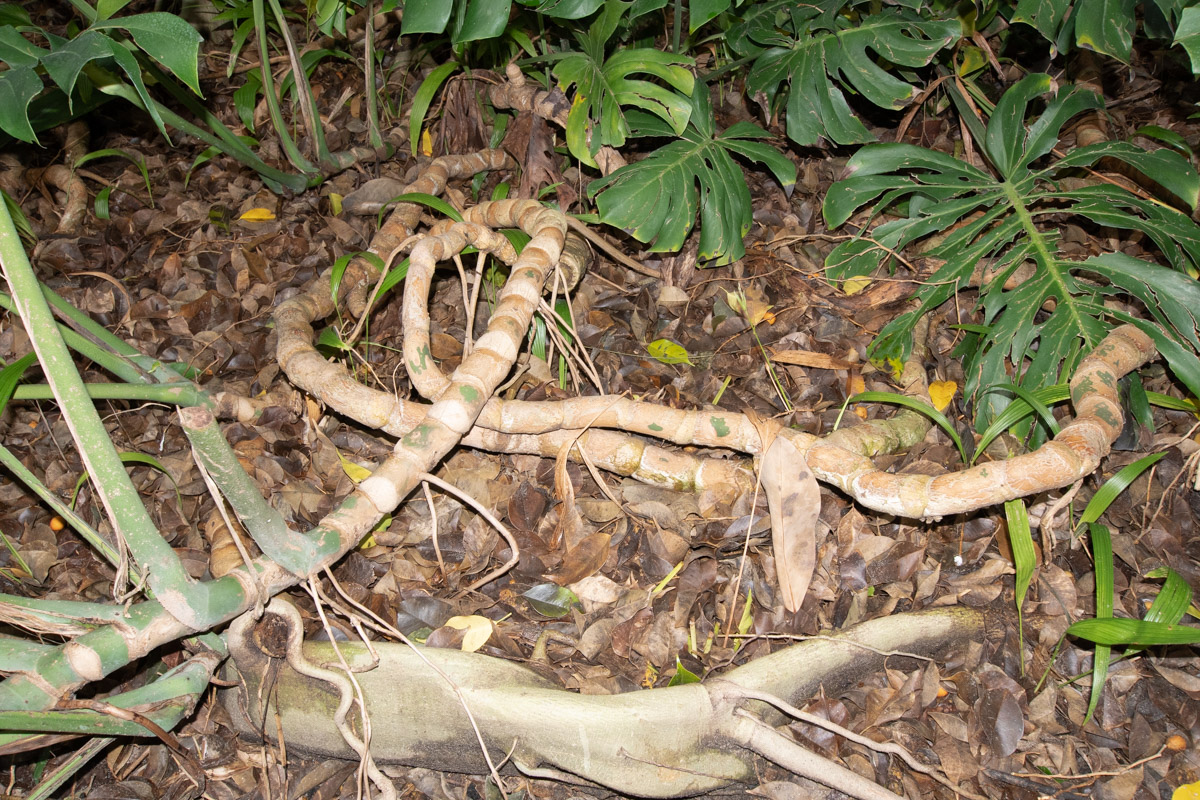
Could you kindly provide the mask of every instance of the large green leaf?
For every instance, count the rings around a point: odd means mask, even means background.
[[[30,104],[43,88],[41,80],[32,67],[14,67],[0,73],[0,129],[14,138],[27,142],[36,142],[37,138],[30,124],[27,111]]]
[[[79,74],[88,63],[94,60],[111,57],[110,41],[106,35],[97,31],[89,30],[82,33],[77,37],[65,43],[44,57],[42,63],[50,77],[68,97],[72,96]]]
[[[603,4],[603,0],[520,0],[524,5],[534,7],[538,13],[561,19],[581,19],[593,13]]]
[[[931,20],[907,8],[888,8],[862,17],[841,12],[846,0],[823,0],[802,6],[788,0],[778,0],[754,6],[728,34],[729,44],[742,55],[757,56],[746,81],[750,94],[761,92],[773,102],[786,95],[786,125],[789,138],[803,145],[812,145],[823,136],[839,144],[863,143],[874,138],[851,110],[841,87],[846,87],[881,108],[901,109],[915,96],[915,87],[891,74],[881,63],[894,67],[925,67],[938,52],[960,39],[962,25],[956,20]]]
[[[14,3],[4,3],[0,5],[0,25],[25,26],[32,26],[33,24],[27,10]]]
[[[1126,62],[1130,59],[1132,39],[1137,20],[1134,0],[1076,0],[1073,5],[1071,0],[1020,0],[1010,21],[1031,25],[1050,42],[1052,53],[1068,49],[1072,43],[1079,47],[1094,50]],[[1169,0],[1155,1],[1155,24],[1160,26],[1169,24],[1178,11],[1171,6]],[[1152,25],[1149,13],[1147,24]]]
[[[624,167],[588,186],[604,222],[621,228],[659,252],[679,250],[694,225],[697,209],[701,220],[699,258],[726,264],[744,255],[743,239],[752,222],[751,198],[743,173],[730,154],[737,153],[766,165],[789,193],[796,180],[796,166],[776,149],[758,140],[769,135],[749,122],[739,122],[721,134],[716,134],[706,84],[697,83],[692,100],[691,123],[683,134],[639,162]],[[634,135],[674,138],[674,131],[660,119],[637,111],[630,113]]]
[[[90,29],[95,30],[122,28],[128,31],[141,49],[187,85],[197,94],[201,94],[198,81],[198,52],[202,37],[189,23],[175,15],[163,12],[150,12],[96,23]]]
[[[453,3],[442,0],[406,0],[404,7],[401,32],[405,35],[424,33],[443,33],[448,22],[453,8]]]
[[[602,145],[622,147],[631,130],[622,107],[633,106],[651,112],[669,124],[675,136],[682,134],[687,125],[691,109],[689,98],[694,85],[694,76],[687,67],[693,63],[691,59],[647,48],[621,49],[605,59],[606,45],[611,32],[611,22],[602,15],[588,31],[578,36],[582,51],[570,53],[560,59],[552,71],[566,94],[574,87],[573,102],[567,120],[566,141],[572,155],[590,166],[596,167],[594,157]],[[658,78],[676,91],[654,82],[630,77],[635,74],[643,74]]]
[[[980,430],[1011,401],[999,393],[980,394],[986,387],[1013,379],[1029,391],[1062,382],[1081,356],[1103,338],[1115,313],[1104,304],[1111,294],[1136,299],[1155,322],[1141,324],[1151,331],[1173,371],[1193,392],[1200,388],[1200,329],[1194,309],[1200,309],[1200,285],[1187,274],[1200,266],[1200,229],[1188,216],[1164,204],[1139,197],[1108,183],[1062,190],[1056,180],[1104,158],[1124,161],[1193,207],[1200,196],[1200,177],[1185,159],[1166,149],[1148,153],[1128,143],[1114,142],[1080,148],[1046,166],[1038,166],[1055,145],[1063,125],[1077,112],[1098,106],[1094,95],[1068,88],[1047,100],[1043,113],[1028,121],[1030,106],[1050,85],[1045,76],[1031,75],[1012,87],[997,105],[979,145],[996,172],[989,173],[942,154],[903,144],[872,145],[861,149],[846,165],[849,177],[830,188],[823,209],[829,226],[841,225],[860,207],[874,200],[880,211],[907,201],[906,214],[870,229],[869,235],[838,245],[825,262],[831,279],[840,280],[875,271],[891,253],[937,233],[944,238],[924,254],[941,265],[914,295],[921,306],[889,323],[869,349],[873,359],[887,362],[908,357],[914,325],[921,315],[966,286],[979,263],[989,264],[993,277],[980,290],[979,304],[986,330],[964,362],[968,396],[975,396]],[[1066,260],[1057,249],[1063,214],[1071,214],[1103,227],[1141,231],[1163,252],[1170,268],[1116,253],[1081,261]],[[1032,277],[1008,291],[1002,287],[1008,276],[1026,262],[1037,267]]]
[[[1193,74],[1200,75],[1200,7],[1193,6],[1183,9],[1178,27],[1175,32],[1174,44],[1182,46],[1188,54]]]
[[[689,31],[693,33],[705,24],[730,8],[731,0],[689,0]]]
[[[1092,49],[1129,63],[1132,46],[1132,36],[1136,25],[1135,0],[1078,0],[1075,11],[1075,23],[1076,43],[1079,47]]]
[[[10,25],[5,25],[0,28],[0,60],[12,67],[35,67],[47,51],[35,45],[29,41],[14,27]]]
[[[451,20],[456,20],[451,31],[452,41],[456,45],[468,42],[498,37],[503,34],[509,23],[513,0],[405,0],[402,24],[402,34],[432,33],[437,34],[445,32]],[[532,7],[537,13],[560,19],[580,19],[588,16],[603,4],[604,0],[518,0],[522,5]]]
[[[465,10],[462,10],[461,25],[457,26],[454,37],[455,44],[499,37],[508,25],[511,0],[475,0],[465,5]]]

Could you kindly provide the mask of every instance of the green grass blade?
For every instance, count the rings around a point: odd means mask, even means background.
[[[1107,527],[1093,522],[1089,526],[1094,566],[1096,601],[1096,621],[1107,621],[1112,619],[1113,604],[1113,576],[1114,568],[1110,533]],[[1098,704],[1106,678],[1111,654],[1111,645],[1096,642],[1093,660],[1092,681],[1090,697],[1084,725],[1091,719]]]
[[[1023,642],[1023,618],[1022,607],[1030,584],[1036,561],[1035,553],[1027,510],[1023,499],[1009,500],[1004,504],[1010,543],[1016,572],[1015,581],[1015,597],[1020,645],[1019,649],[1022,676],[1025,672]]]
[[[424,125],[426,115],[434,97],[444,81],[455,71],[461,67],[458,63],[451,61],[434,69],[418,88],[413,98],[410,116],[410,128],[409,137],[412,156],[417,155],[420,139],[420,135]]]
[[[380,213],[380,224],[382,224],[383,211],[397,203],[412,203],[425,206],[457,222],[462,222],[463,218],[460,212],[444,200],[431,194],[415,192],[398,195],[391,199]]]
[[[1143,458],[1126,466],[1106,482],[1096,493],[1089,502],[1081,517],[1080,523],[1094,524],[1121,492],[1125,490],[1140,474],[1163,458],[1167,453],[1161,452]]]
[[[0,413],[2,413],[25,371],[37,361],[36,354],[31,352],[0,369]]]
[[[1097,662],[1100,658],[1099,648],[1103,647],[1107,650],[1113,646],[1132,645],[1143,647],[1200,643],[1200,628],[1122,618],[1081,620],[1072,624],[1067,630],[1067,634],[1097,643]]]
[[[1168,624],[1172,625],[1180,621],[1191,605],[1193,593],[1191,587],[1179,574],[1168,566],[1150,573],[1146,577],[1154,577],[1156,573],[1161,573],[1165,580],[1164,586],[1155,598],[1144,618],[1147,622]]]
[[[129,161],[137,167],[141,175],[150,200],[150,206],[154,206],[152,187],[146,164],[144,160],[122,149],[116,148],[106,148],[88,153],[78,159],[72,169],[77,169],[94,160],[114,156],[124,158]]]
[[[1146,396],[1151,405],[1172,410],[1183,411],[1195,414],[1200,413],[1200,402],[1193,398],[1189,399],[1177,398],[1155,392],[1147,391]]]
[[[1059,433],[1059,426],[1047,404],[1063,402],[1069,399],[1069,390],[1066,384],[1061,384],[1044,388],[1033,392],[1012,384],[998,384],[987,388],[980,395],[995,391],[1009,391],[1018,398],[996,417],[983,433],[976,447],[972,463],[991,443],[998,436],[1035,412],[1052,435]]]
[[[1191,605],[1192,597],[1191,587],[1181,576],[1169,567],[1154,571],[1165,578],[1165,583],[1154,599],[1144,618],[1146,622],[1156,624],[1174,625],[1180,621]],[[1125,655],[1129,656],[1139,651],[1142,647],[1132,646],[1126,650]]]
[[[877,402],[898,405],[920,413],[929,418],[945,431],[955,444],[964,463],[967,461],[962,441],[949,420],[940,412],[931,406],[913,398],[900,394],[888,392],[867,391],[852,396],[846,401],[845,406],[855,403],[864,402]]]
[[[401,282],[406,276],[410,261],[407,257],[400,264],[390,270],[381,282],[376,296],[381,296],[385,294]]]

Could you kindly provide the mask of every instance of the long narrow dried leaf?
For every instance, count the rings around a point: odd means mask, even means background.
[[[799,610],[809,587],[815,569],[817,528],[820,510],[820,491],[816,479],[808,468],[802,455],[791,441],[783,437],[776,437],[769,447],[762,461],[760,475],[770,510],[773,548],[781,598],[786,609],[791,613]]]

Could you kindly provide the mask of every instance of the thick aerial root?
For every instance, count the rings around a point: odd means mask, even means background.
[[[927,431],[928,421],[910,412],[889,421],[835,433],[823,439],[785,428],[765,438],[761,419],[725,411],[672,409],[622,398],[593,397],[541,402],[500,401],[489,394],[515,362],[534,304],[538,302],[547,276],[558,266],[564,240],[556,231],[554,256],[547,262],[533,241],[519,257],[496,229],[523,221],[525,228],[537,227],[545,209],[530,200],[522,203],[485,204],[466,210],[462,223],[442,223],[413,246],[403,300],[404,360],[413,388],[434,405],[425,407],[358,384],[342,366],[327,362],[312,346],[316,306],[292,300],[277,311],[278,360],[292,382],[343,414],[401,438],[397,451],[448,452],[464,435],[468,444],[495,450],[551,455],[580,436],[578,430],[608,428],[624,432],[589,435],[598,466],[654,484],[682,488],[706,488],[714,480],[741,494],[748,486],[749,470],[737,464],[719,466],[687,456],[672,459],[666,450],[650,449],[628,434],[659,438],[679,445],[729,449],[761,457],[775,435],[788,439],[788,456],[774,455],[767,489],[781,596],[788,611],[800,609],[815,561],[818,493],[813,478],[837,486],[866,507],[904,517],[934,519],[1067,485],[1094,471],[1121,429],[1122,417],[1115,381],[1156,354],[1151,339],[1134,326],[1119,327],[1082,361],[1070,385],[1078,417],[1038,450],[1004,462],[988,463],[947,475],[891,474],[875,468],[873,455],[913,445]],[[458,255],[468,244],[514,265],[486,333],[470,350],[470,356],[451,378],[444,374],[431,355],[427,304],[436,263]],[[373,500],[394,505],[413,487],[392,464],[379,472],[388,479],[363,483],[364,490],[385,489]],[[920,348],[905,366],[901,381],[910,397],[926,395]],[[538,263],[537,272],[521,268],[532,259]],[[569,456],[585,457],[580,447],[570,447]],[[780,492],[786,484],[798,490],[785,495]]]
[[[479,774],[488,771],[472,726],[453,687],[457,685],[490,752],[509,755],[517,770],[536,775],[568,775],[626,794],[650,797],[685,797],[755,778],[755,752],[861,800],[894,800],[895,795],[806,750],[764,724],[779,718],[746,692],[770,694],[796,706],[820,688],[831,694],[904,654],[944,658],[947,652],[985,635],[985,615],[970,609],[941,609],[935,611],[896,615],[860,625],[844,633],[801,643],[732,670],[716,681],[607,696],[581,695],[557,688],[521,665],[458,651],[378,643],[379,666],[357,674],[372,721],[372,750],[376,761]],[[256,642],[280,636],[280,618],[269,616],[257,636],[250,617],[239,618],[230,629],[229,645],[243,689],[226,691],[225,701],[241,733],[275,739],[274,713],[279,712],[282,732],[288,751],[355,759],[331,718],[340,701],[324,682],[307,678],[286,667],[269,673],[270,660]],[[305,643],[303,653],[306,662],[331,665],[335,658],[328,643]],[[366,667],[372,660],[362,645],[341,645],[352,666]],[[258,700],[263,680],[275,680],[272,706],[264,710]],[[746,710],[764,716],[744,717]]]
[[[1133,325],[1118,327],[1080,364],[1071,382],[1071,396],[1078,415],[1051,441],[1032,453],[940,476],[898,475],[877,470],[870,458],[879,453],[911,445],[924,434],[924,426],[906,414],[904,429],[881,422],[837,432],[824,440],[789,428],[780,433],[791,440],[819,480],[837,486],[866,507],[910,518],[934,518],[969,511],[1070,484],[1094,471],[1120,431],[1123,417],[1116,388],[1118,379],[1157,355],[1151,339]],[[593,428],[612,428],[685,446],[726,448],[758,456],[761,445],[757,429],[746,415],[726,411],[673,409],[623,398],[590,397],[538,402],[490,400],[480,411],[477,427],[505,434],[537,435],[576,427],[584,420]],[[328,362],[312,347],[312,326],[297,319],[298,327],[289,331],[286,356],[283,329],[280,334],[280,360],[292,381],[330,406],[364,424],[400,437],[421,423],[428,407],[358,384],[341,365]],[[665,485],[691,485],[688,475],[676,475],[659,481]],[[431,360],[408,359],[422,371],[437,372]],[[481,432],[471,441],[482,445],[487,439]],[[534,451],[527,443],[520,452]]]
[[[509,64],[506,69],[507,82],[492,86],[489,92],[489,99],[495,108],[509,108],[536,115],[552,122],[565,129],[570,108],[570,101],[560,89],[543,90],[539,85],[527,83],[524,73],[514,64]]]

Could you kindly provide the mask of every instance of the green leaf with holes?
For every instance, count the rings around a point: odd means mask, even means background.
[[[799,5],[791,0],[779,0],[750,6],[726,36],[731,47],[741,55],[755,57],[746,79],[748,95],[762,94],[773,108],[786,109],[787,136],[801,145],[813,145],[823,137],[839,144],[863,143],[875,139],[851,109],[845,93],[856,95],[881,108],[899,110],[916,96],[916,87],[893,74],[903,67],[925,67],[942,50],[959,41],[963,32],[958,19],[929,19],[909,8],[885,7],[876,13],[844,0],[819,0]]]
[[[676,137],[684,131],[693,106],[688,99],[694,85],[694,76],[688,68],[693,64],[692,59],[648,48],[619,49],[606,56],[612,26],[603,14],[587,31],[576,36],[582,50],[563,56],[552,69],[563,91],[573,98],[565,135],[571,154],[589,166],[596,167],[595,157],[601,146],[622,147],[631,131],[624,109],[634,107],[649,112],[668,124]]]
[[[796,166],[779,151],[762,141],[769,134],[751,123],[738,122],[718,135],[715,128],[707,86],[698,82],[691,100],[693,107],[688,127],[679,138],[660,118],[632,111],[633,135],[673,139],[641,161],[625,166],[589,185],[588,194],[595,197],[602,221],[623,229],[656,252],[677,252],[695,225],[697,211],[700,219],[699,258],[722,266],[744,255],[743,237],[749,232],[752,220],[751,196],[741,168],[733,157],[734,153],[767,166],[789,195],[797,175]]]
[[[1200,392],[1200,321],[1200,285],[1189,276],[1200,266],[1200,228],[1189,217],[1166,202],[1135,196],[1122,188],[1102,183],[1066,188],[1057,181],[1107,158],[1124,162],[1165,188],[1164,199],[1192,209],[1200,196],[1200,177],[1185,159],[1167,148],[1149,153],[1127,142],[1109,142],[1078,148],[1059,160],[1050,157],[1064,124],[1080,112],[1101,107],[1099,97],[1072,87],[1051,95],[1048,76],[1030,75],[1009,89],[997,104],[978,144],[991,169],[976,167],[944,154],[905,144],[868,145],[847,162],[847,178],[829,189],[823,210],[829,227],[838,227],[862,206],[873,203],[877,212],[888,211],[893,217],[834,249],[826,261],[829,279],[837,281],[874,272],[895,253],[920,240],[936,237],[923,255],[941,265],[914,294],[920,306],[886,325],[868,351],[871,359],[885,363],[908,356],[917,319],[972,283],[977,266],[987,265],[978,301],[985,329],[965,358],[966,396],[977,403],[976,423],[982,431],[1011,401],[1007,394],[982,390],[1012,380],[1012,365],[1018,365],[1016,384],[1030,391],[1064,382],[1080,359],[1106,335],[1113,320],[1133,322],[1105,305],[1113,295],[1137,302],[1153,322],[1137,322],[1155,341],[1172,371],[1194,393]],[[1058,248],[1064,218],[1072,217],[1092,226],[1141,232],[1165,264],[1114,253],[1071,261]],[[1017,285],[1005,288],[1005,282],[1027,264],[1035,269]],[[1045,103],[1040,114],[1032,114],[1033,105]]]

